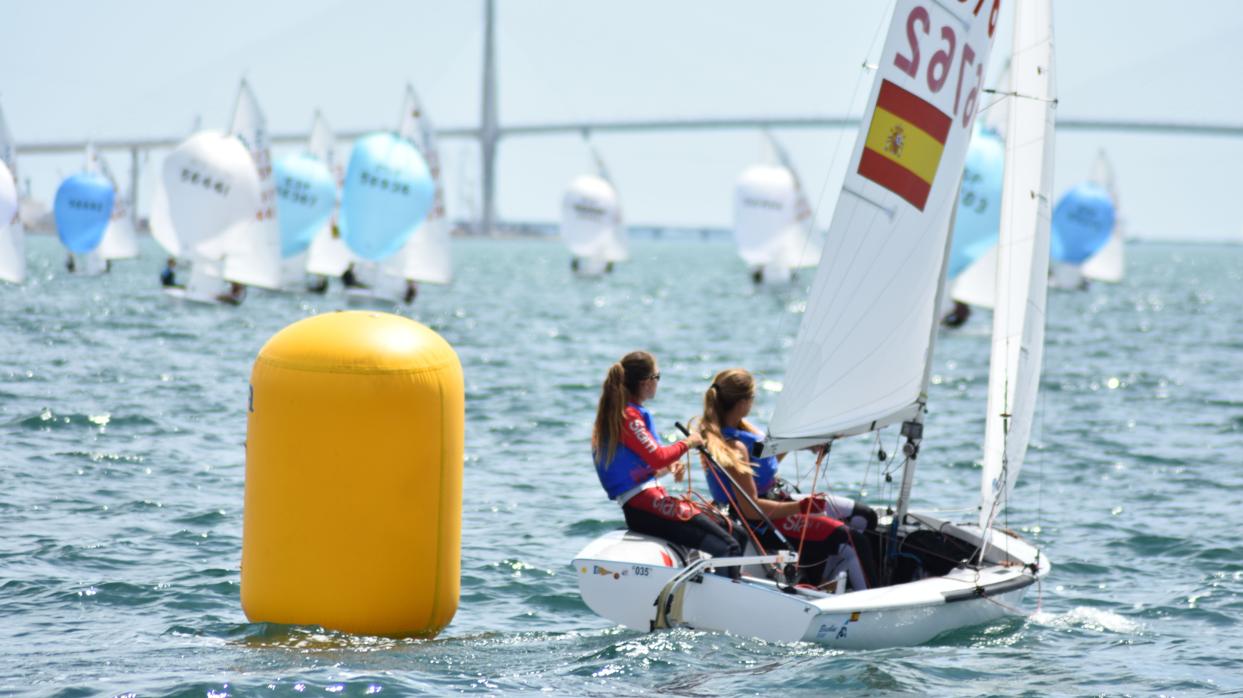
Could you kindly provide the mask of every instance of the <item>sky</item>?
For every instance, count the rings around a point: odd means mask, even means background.
[[[155,1],[0,0],[0,13],[9,29],[0,70],[0,103],[20,150],[24,143],[136,137],[184,137],[199,123],[206,128],[225,128],[240,78],[249,79],[274,133],[306,132],[317,107],[338,130],[395,129],[404,84],[413,83],[435,123],[446,128],[474,127],[479,123],[484,0]],[[889,0],[496,0],[501,126],[607,120],[859,116],[872,76],[862,65],[877,59],[893,3]],[[1191,4],[1133,0],[1054,0],[1058,117],[1243,125],[1243,1],[1207,0]],[[1243,240],[1238,163],[1243,161],[1243,137],[1062,131],[1056,137],[1055,188],[1059,194],[1089,175],[1095,155],[1104,148],[1115,168],[1122,217],[1133,238]],[[641,225],[729,228],[734,181],[744,168],[771,158],[758,130],[597,134],[594,139],[615,180],[628,222]],[[579,134],[502,139],[498,162],[498,212],[502,220],[555,222],[566,183],[592,168]],[[841,129],[777,130],[817,208],[818,227],[827,226],[855,134]],[[478,215],[479,155],[472,139],[442,141],[448,214],[456,219]],[[18,165],[36,197],[50,202],[60,179],[81,167],[78,155],[25,155]],[[1011,40],[1009,3],[1005,0],[989,73],[995,76]],[[161,151],[140,162],[139,211],[145,212]],[[105,153],[118,175],[129,171],[128,153]],[[340,142],[338,157],[347,157],[348,143]]]

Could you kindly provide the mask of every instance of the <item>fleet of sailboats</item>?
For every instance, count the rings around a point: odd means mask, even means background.
[[[1026,590],[1050,572],[1049,561],[1036,547],[995,525],[1012,492],[1027,448],[1043,344],[1054,116],[1052,20],[1049,0],[1019,0],[1011,55],[1013,79],[1003,187],[985,454],[977,517],[956,523],[910,509],[922,436],[931,360],[964,159],[1000,4],[971,6],[899,0],[826,242],[764,446],[766,455],[827,444],[844,437],[898,425],[905,440],[903,476],[897,498],[881,519],[880,548],[888,565],[880,586],[836,594],[787,586],[782,579],[745,575],[740,582],[701,573],[710,566],[787,562],[788,552],[717,561],[646,536],[618,531],[591,542],[573,561],[587,606],[610,620],[640,630],[679,624],[782,641],[806,640],[857,648],[918,644],[947,631],[999,618],[1017,605]],[[915,27],[946,38],[956,50],[922,50]],[[894,561],[909,554],[920,558],[920,572],[902,575]]]

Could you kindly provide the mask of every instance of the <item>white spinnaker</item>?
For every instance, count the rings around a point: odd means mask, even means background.
[[[309,273],[335,277],[339,276],[345,272],[353,258],[348,248],[339,235],[333,236],[338,224],[340,205],[340,190],[343,174],[340,163],[336,160],[335,145],[335,137],[329,125],[320,112],[316,111],[313,122],[308,147],[308,152],[328,165],[337,181],[338,191],[337,207],[324,229],[317,234],[308,251],[306,269]]]
[[[412,87],[408,84],[399,134],[413,142],[425,159],[435,188],[433,205],[425,220],[410,238],[400,255],[401,277],[421,282],[447,284],[452,280],[450,224],[446,216],[444,191],[438,147],[433,126]]]
[[[614,189],[605,179],[592,175],[583,175],[572,180],[563,196],[560,229],[561,238],[573,255],[581,259],[605,262],[614,243],[614,231],[619,218],[617,197]]]
[[[1014,46],[1011,65],[1015,96],[1010,108],[997,263],[997,300],[994,312],[979,523],[987,529],[1008,499],[1021,469],[1029,443],[1042,364],[1049,263],[1055,110],[1052,13],[1050,0],[1018,0],[1015,11]]]
[[[989,7],[973,17],[970,4],[898,0],[880,62],[819,265],[769,429],[773,450],[784,451],[912,418],[920,412],[927,379],[926,369],[937,317],[936,296],[942,278],[952,213],[992,39],[989,35]],[[938,114],[949,120],[939,158],[928,160],[927,130],[887,128],[889,111],[877,109],[878,98],[897,89],[905,104],[917,103],[920,118]],[[911,202],[919,196],[893,182],[887,187],[860,173],[866,149],[869,163],[882,156],[885,168],[904,155],[921,160],[927,178],[923,207]],[[907,29],[912,24],[930,27],[918,61],[912,56]],[[948,65],[930,66],[941,44],[934,37],[955,36],[955,51]]]
[[[745,169],[736,181],[734,196],[734,235],[739,255],[749,267],[761,267],[772,264],[784,265],[785,236],[798,236],[798,229],[803,225],[798,219],[798,191],[793,173],[783,166],[757,165]]]
[[[1080,269],[1083,276],[1093,280],[1112,283],[1119,283],[1124,276],[1125,262],[1125,231],[1119,208],[1119,199],[1116,188],[1112,167],[1103,149],[1094,164],[1091,180],[1099,184],[1107,190],[1115,206],[1115,225],[1107,242],[1097,253],[1083,263]]]
[[[216,240],[229,228],[240,221],[254,217],[260,200],[257,170],[246,147],[237,138],[215,131],[204,131],[193,135],[166,156],[153,198],[151,217],[152,234],[170,255],[196,260],[206,256],[218,258],[222,253]]]
[[[122,195],[118,183],[105,158],[97,156],[98,165],[102,174],[112,183],[116,194],[109,224],[97,251],[105,260],[134,258],[138,256],[138,243],[131,216],[132,191]]]
[[[259,181],[259,198],[250,217],[233,225],[223,236],[226,243],[222,276],[229,281],[271,289],[280,289],[282,280],[281,248],[280,231],[275,212],[275,189],[266,120],[247,82],[242,80],[231,126],[230,133],[241,140],[248,149]]]
[[[19,205],[16,184],[5,161],[0,160],[0,280],[18,284],[23,283],[25,276],[25,262],[24,237],[18,217]]]

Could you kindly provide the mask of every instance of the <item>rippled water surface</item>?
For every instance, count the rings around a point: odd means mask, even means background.
[[[612,627],[581,603],[569,561],[582,545],[622,520],[595,480],[586,445],[600,382],[607,365],[632,348],[648,348],[660,358],[664,381],[652,408],[662,431],[695,412],[710,375],[730,365],[749,366],[765,383],[756,414],[769,415],[802,310],[803,290],[754,290],[725,242],[639,242],[632,260],[603,282],[572,279],[560,246],[536,241],[455,241],[455,284],[425,289],[409,314],[441,333],[460,353],[468,384],[461,606],[452,624],[434,641],[350,637],[314,628],[250,624],[240,610],[239,587],[247,383],[252,362],[266,338],[298,318],[346,306],[342,299],[254,293],[240,309],[175,305],[155,286],[160,257],[148,240],[142,260],[121,263],[103,279],[66,278],[54,240],[31,239],[31,281],[0,291],[0,693],[281,694],[344,695],[544,690],[575,695],[682,694],[1243,694],[1243,301],[1243,247],[1134,244],[1125,283],[1051,295],[1045,372],[1033,445],[1007,523],[1042,543],[1054,564],[1052,575],[1026,599],[1031,616],[954,634],[917,648],[843,653],[808,644],[785,645],[686,630],[644,635]],[[938,344],[915,504],[927,508],[970,509],[978,486],[987,369],[989,317],[981,314]],[[860,438],[835,449],[829,475],[835,490],[882,501],[893,492],[874,463],[872,439]],[[784,463],[783,473],[809,479],[809,461]]]

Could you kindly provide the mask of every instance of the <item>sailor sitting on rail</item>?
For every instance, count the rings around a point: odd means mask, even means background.
[[[740,555],[742,544],[734,535],[741,536],[742,531],[727,532],[728,522],[715,512],[682,498],[672,496],[656,482],[655,477],[671,470],[680,481],[683,468],[680,458],[691,448],[702,445],[702,437],[694,434],[672,445],[662,446],[654,432],[652,418],[642,404],[656,395],[660,376],[654,357],[646,352],[638,351],[628,354],[609,368],[602,388],[592,439],[593,458],[598,476],[609,497],[620,503],[628,528],[632,531],[662,538],[681,545],[702,550],[717,558]],[[724,576],[738,576],[738,566],[719,571]]]
[[[762,438],[762,433],[746,420],[754,401],[754,379],[746,369],[736,368],[719,372],[704,397],[704,414],[699,427],[705,438],[708,452],[728,473],[723,473],[704,460],[709,487],[718,506],[728,506],[754,534],[761,550],[783,547],[782,540],[768,525],[768,521],[779,528],[787,539],[799,541],[801,581],[815,585],[832,580],[839,570],[846,570],[851,588],[859,590],[868,588],[869,571],[873,570],[871,549],[860,533],[876,526],[876,515],[870,508],[847,498],[818,494],[796,501],[775,486],[779,457],[756,458],[752,449]],[[733,482],[748,496],[739,496]]]

